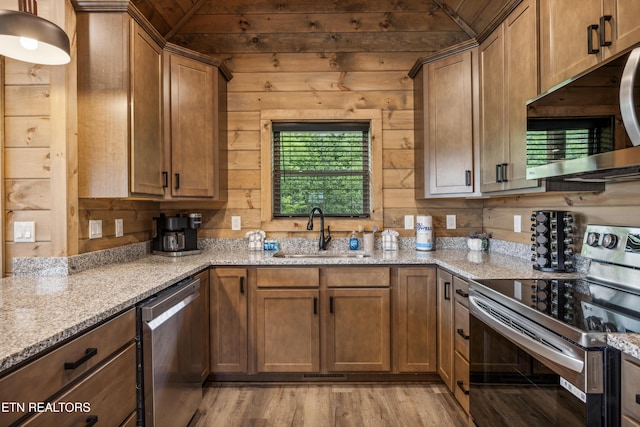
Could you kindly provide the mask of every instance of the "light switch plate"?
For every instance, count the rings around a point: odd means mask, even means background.
[[[446,215],[446,228],[449,229],[456,229],[456,215]]]
[[[414,229],[414,216],[412,215],[405,215],[404,218],[404,229],[406,230],[410,230]]]
[[[241,230],[241,217],[239,216],[232,216],[232,221],[231,219],[232,226],[232,230]]]
[[[14,224],[14,243],[35,243],[35,221],[15,221]]]
[[[122,237],[123,235],[123,219],[115,219],[115,237]]]
[[[522,233],[521,215],[514,215],[514,232],[520,233],[521,231]]]
[[[89,220],[89,239],[101,238],[102,236],[102,220]]]

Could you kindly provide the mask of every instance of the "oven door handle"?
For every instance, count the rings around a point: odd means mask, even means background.
[[[518,332],[514,329],[498,321],[478,305],[477,301],[480,300],[492,309],[504,315],[506,313],[498,307],[485,299],[479,298],[475,296],[469,296],[470,312],[483,322],[523,348],[565,368],[578,373],[582,373],[585,366],[585,361],[581,359],[551,348]],[[567,347],[560,340],[550,334],[544,339],[558,348]],[[518,315],[517,317],[518,322],[524,324],[534,330],[538,333],[543,334],[542,330]],[[507,317],[516,316],[509,313]]]

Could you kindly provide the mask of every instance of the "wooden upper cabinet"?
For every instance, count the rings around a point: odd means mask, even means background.
[[[416,198],[427,198],[466,195],[471,195],[478,189],[475,164],[479,152],[477,142],[478,111],[477,70],[477,48],[470,49],[465,44],[464,51],[456,53],[446,54],[441,58],[432,60],[427,59],[421,69],[411,76],[414,78],[415,141],[416,147]]]
[[[541,90],[545,91],[556,85],[585,71],[605,59],[640,41],[640,22],[637,17],[640,13],[640,3],[636,0],[540,0],[541,78]]]
[[[78,157],[79,197],[90,197],[121,198],[143,196],[163,196],[163,184],[164,146],[162,116],[163,65],[162,60],[162,38],[152,27],[142,26],[139,19],[134,19],[135,10],[118,11],[113,13],[95,13],[91,11],[92,2],[84,2],[77,12],[78,92]]]
[[[538,80],[537,15],[536,0],[524,0],[490,36],[480,45],[481,117],[481,188],[483,192],[510,190],[538,187],[537,180],[526,180],[526,101],[538,95]]]
[[[165,138],[166,177],[167,191],[164,195],[169,198],[196,197],[220,200],[226,199],[226,171],[221,168],[226,168],[226,93],[227,77],[211,63],[211,59],[173,45],[168,44],[165,48]]]

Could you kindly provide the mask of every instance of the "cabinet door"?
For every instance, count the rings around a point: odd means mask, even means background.
[[[247,340],[248,336],[247,325],[247,273],[245,269],[218,268],[211,270],[210,305],[210,349],[211,353],[210,366],[211,372],[247,372]]]
[[[540,14],[541,90],[544,91],[570,78],[595,65],[601,58],[601,54],[588,54],[588,26],[599,24],[599,20],[603,13],[603,0],[540,0]],[[592,36],[593,48],[599,48],[598,33],[594,32]]]
[[[481,111],[481,169],[480,173],[481,191],[496,191],[502,189],[502,184],[498,178],[498,169],[506,162],[505,149],[505,142],[507,137],[505,133],[505,114],[504,92],[505,88],[504,79],[505,75],[504,56],[504,25],[497,28],[480,46]]]
[[[202,369],[201,378],[203,382],[205,381],[210,372],[210,291],[210,270],[205,270],[194,277],[200,280],[200,288],[199,288],[201,307],[201,311],[200,315],[201,319],[202,341]]]
[[[328,370],[332,372],[365,371],[385,372],[390,370],[390,290],[386,288],[378,289],[328,289],[326,302],[328,309],[326,325],[326,357]]]
[[[165,192],[163,188],[164,144],[162,126],[162,90],[162,51],[159,45],[137,24],[132,19],[131,64],[131,79],[132,83],[131,92],[132,115],[131,122],[131,184],[130,191],[134,193],[156,195],[161,195]]]
[[[396,305],[397,313],[396,334],[398,358],[398,372],[436,372],[436,268],[400,268],[398,274],[398,280]]]
[[[257,348],[257,372],[318,372],[320,368],[320,350],[319,291],[306,289],[295,290],[287,289],[258,289],[257,294],[256,332]]]
[[[459,54],[428,64],[428,121],[429,189],[431,194],[471,193],[474,187],[472,182],[474,153],[473,147],[472,58],[472,51],[466,51]]]
[[[612,15],[612,22],[614,35],[611,36],[613,43],[609,49],[609,53],[612,54],[623,50],[640,42],[640,19],[637,18],[640,16],[640,2],[637,0],[616,0],[618,1],[608,0],[614,5],[608,8],[604,13]]]
[[[175,197],[185,196],[198,197],[215,197],[214,180],[214,170],[216,166],[214,156],[214,123],[215,118],[214,99],[218,75],[217,70],[213,67],[195,60],[177,55],[170,55],[170,78],[171,166],[171,195]]]
[[[505,100],[506,104],[505,115],[507,150],[507,181],[504,186],[509,189],[533,187],[538,185],[537,180],[526,180],[526,139],[527,121],[526,102],[538,94],[538,69],[537,16],[536,0],[525,0],[513,11],[504,23],[505,73]]]
[[[438,269],[437,276],[437,312],[438,328],[437,326],[438,372],[445,384],[453,391],[453,383],[454,377],[453,373],[454,367],[453,350],[454,352],[453,329],[453,275],[443,270]]]

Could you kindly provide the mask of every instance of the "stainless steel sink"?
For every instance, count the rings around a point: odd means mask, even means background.
[[[373,254],[365,252],[343,253],[322,252],[312,253],[290,253],[276,252],[272,257],[281,258],[360,258],[371,257]]]

